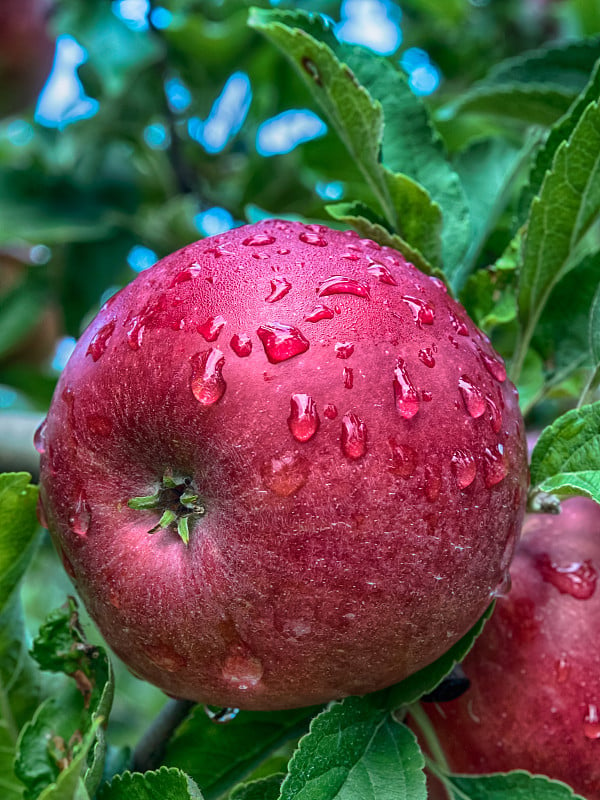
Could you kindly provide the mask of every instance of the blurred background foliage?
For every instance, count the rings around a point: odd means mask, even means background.
[[[57,42],[53,67],[38,98],[0,118],[0,413],[18,438],[26,432],[28,448],[31,429],[19,427],[22,412],[45,413],[57,378],[83,328],[108,297],[159,258],[196,239],[271,215],[332,222],[324,207],[333,200],[369,201],[362,176],[297,74],[277,50],[247,24],[249,2],[225,0],[55,0],[48,22],[49,37]],[[502,71],[497,64],[524,51],[600,34],[600,4],[595,0],[402,0],[311,0],[295,3],[257,1],[252,6],[303,9],[330,17],[339,40],[367,46],[401,64],[412,90],[429,108],[471,201],[475,227],[488,213],[507,172],[524,172],[523,158],[586,84],[598,47],[568,65],[546,59],[539,87],[532,67],[524,78],[517,62]],[[24,597],[28,623],[33,632],[50,607],[60,604],[71,588],[46,540],[29,572]],[[120,670],[121,692],[111,722],[115,741],[124,741],[157,711],[165,697]],[[521,182],[514,180],[478,250],[470,254],[476,267],[487,267],[512,239]],[[479,321],[488,322],[489,272],[468,283],[464,298]],[[513,91],[519,81],[537,92],[524,113]],[[499,315],[505,278],[496,264],[494,314]],[[502,102],[502,85],[511,85],[511,101]],[[23,463],[9,463],[4,452],[3,469],[20,469]]]

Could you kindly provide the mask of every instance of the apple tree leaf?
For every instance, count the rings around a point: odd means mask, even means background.
[[[20,583],[39,541],[40,531],[36,517],[37,488],[30,484],[31,476],[26,473],[7,473],[0,475],[0,774],[2,778],[2,795],[5,800],[15,800],[22,797],[22,787],[13,774],[13,763],[19,731],[23,725],[33,714],[40,700],[40,689],[38,675],[35,665],[28,653],[19,589]]]
[[[217,724],[210,720],[202,707],[198,705],[168,743],[163,761],[166,765],[182,769],[196,781],[207,800],[219,797],[249,775],[255,768],[268,760],[273,752],[289,741],[297,739],[307,731],[310,721],[318,709],[308,708],[287,711],[265,712],[242,711],[233,719],[225,724]]]
[[[452,795],[456,800],[586,800],[565,784],[541,775],[532,775],[527,772],[519,770],[508,773],[501,773],[479,776],[468,776],[458,775],[448,776],[446,784],[450,790],[455,789]]]
[[[531,461],[531,482],[533,490],[556,494],[561,497],[576,495],[583,495],[593,499],[600,503],[600,402],[567,411],[542,432],[533,451]]]
[[[43,670],[67,674],[70,679],[58,695],[46,699],[38,708],[32,720],[25,725],[19,738],[14,771],[26,787],[25,798],[34,798],[47,787],[57,782],[64,771],[68,770],[73,762],[79,763],[79,753],[85,741],[87,749],[83,777],[87,791],[92,795],[101,780],[106,749],[105,726],[112,703],[114,684],[110,662],[102,648],[88,644],[79,624],[76,601],[70,597],[64,606],[52,612],[42,626],[31,651]],[[94,736],[88,741],[88,733],[93,729]]]
[[[97,731],[101,723],[101,719],[96,719],[81,742],[69,763],[60,771],[55,782],[49,785],[37,796],[37,800],[90,800],[94,796],[88,792],[83,777],[87,769],[87,758],[96,736]]]
[[[158,770],[141,773],[126,772],[113,778],[110,783],[102,786],[97,796],[98,800],[168,800],[203,800],[203,796],[195,782],[181,770],[172,768],[162,767]]]
[[[229,796],[229,800],[279,800],[280,794],[280,789],[282,782],[285,776],[282,772],[276,774],[240,785],[233,790]]]
[[[425,800],[427,794],[423,769],[424,758],[413,733],[404,725],[395,721],[381,703],[377,694],[361,698],[353,697],[332,704],[312,721],[308,735],[302,738],[290,762],[288,775],[282,784],[280,800],[369,800]]]

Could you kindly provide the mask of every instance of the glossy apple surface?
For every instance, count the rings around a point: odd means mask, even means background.
[[[563,780],[590,800],[600,799],[600,651],[596,645],[600,623],[600,590],[596,584],[600,565],[600,507],[586,498],[572,498],[562,503],[562,513],[557,516],[537,514],[527,518],[511,569],[512,589],[507,596],[499,599],[493,616],[462,665],[472,685],[458,700],[433,706],[424,705],[431,718],[454,773],[484,773],[521,769]]]
[[[522,521],[527,481],[525,437],[515,391],[491,346],[437,281],[420,273],[397,252],[348,232],[271,220],[188,245],[140,275],[105,306],[81,338],[59,382],[46,422],[36,438],[41,457],[42,513],[83,600],[108,642],[136,673],[173,695],[220,705],[264,709],[300,706],[385,687],[433,661],[475,624],[505,574]],[[130,508],[131,498],[159,496],[158,508]],[[175,521],[151,535],[166,508]],[[184,516],[190,525],[188,546],[177,532]]]
[[[53,62],[55,45],[48,31],[47,22],[51,6],[50,0],[1,0],[0,5],[0,116],[17,113],[32,105],[47,80]]]

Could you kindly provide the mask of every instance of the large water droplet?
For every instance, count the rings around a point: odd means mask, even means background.
[[[323,247],[327,247],[327,241],[316,233],[312,231],[305,231],[299,234],[299,239],[303,242],[314,246]]]
[[[47,424],[47,419],[44,419],[40,425],[36,429],[33,440],[34,446],[37,452],[41,455],[45,453],[47,448],[46,440]]]
[[[418,356],[422,363],[429,368],[433,368],[435,365],[435,359],[431,348],[424,348],[419,351]]]
[[[154,665],[167,672],[176,672],[187,666],[187,662],[184,656],[175,651],[170,645],[161,642],[156,644],[143,646],[143,649],[147,657]]]
[[[402,478],[410,478],[414,473],[417,463],[417,453],[413,448],[401,441],[395,437],[388,439],[392,455],[392,465],[390,471]]]
[[[248,357],[252,351],[252,342],[249,336],[243,333],[241,334],[234,334],[230,341],[230,347],[238,357]]]
[[[225,360],[224,354],[216,347],[209,350],[197,353],[192,358],[192,373],[190,384],[193,395],[202,405],[211,405],[220,400],[226,389],[226,383],[222,375],[222,371]]]
[[[257,330],[257,334],[263,345],[267,357],[270,362],[275,364],[281,362],[305,352],[309,349],[309,342],[304,336],[298,328],[288,325],[280,323],[274,323],[267,325],[261,325]]]
[[[567,594],[579,600],[587,600],[595,593],[597,579],[597,572],[590,560],[573,562],[562,566],[552,561],[548,555],[544,554],[538,560],[538,567],[543,580],[551,584],[562,594]]]
[[[471,380],[466,375],[462,375],[459,379],[459,387],[466,409],[472,418],[479,418],[485,412],[486,406],[486,402],[479,388],[473,384]]]
[[[291,411],[287,421],[291,432],[296,439],[301,442],[307,442],[316,432],[319,425],[319,419],[315,402],[309,394],[296,393],[291,396]]]
[[[349,389],[353,389],[353,369],[349,367],[344,367],[342,375],[343,375],[343,380],[344,388]]]
[[[600,739],[600,717],[597,706],[594,704],[588,704],[584,718],[583,727],[585,737],[592,740]]]
[[[393,385],[396,407],[402,417],[406,419],[410,419],[416,415],[419,409],[419,398],[416,390],[409,377],[404,359],[399,356],[394,372]]]
[[[238,689],[244,691],[248,690],[254,687],[258,684],[262,677],[264,669],[260,660],[249,651],[247,647],[239,645],[235,647],[228,655],[222,667],[222,676],[224,680],[233,685]]]
[[[466,449],[458,449],[454,451],[451,460],[452,468],[458,484],[461,489],[468,487],[472,483],[475,478],[477,470],[475,460],[471,452]]]
[[[115,327],[115,319],[111,320],[98,330],[91,340],[85,355],[91,355],[94,362],[98,361],[107,348],[108,342],[114,331]]]
[[[502,414],[498,407],[491,397],[487,396],[485,399],[489,410],[489,417],[492,429],[495,433],[499,433],[502,427]]]
[[[342,421],[341,443],[343,452],[348,458],[357,459],[365,455],[367,447],[367,432],[365,423],[353,412],[349,412],[343,416]]]
[[[139,316],[134,316],[126,321],[127,328],[126,329],[126,336],[128,343],[132,350],[137,351],[141,348],[145,327],[143,320]]]
[[[227,724],[237,717],[240,709],[227,707],[219,708],[212,708],[205,704],[204,710],[209,719],[216,724]]]
[[[502,481],[505,477],[507,473],[507,468],[504,455],[504,450],[503,445],[499,444],[491,448],[486,448],[484,452],[484,483],[487,488],[491,488]]]
[[[105,416],[98,414],[91,414],[86,417],[86,421],[88,429],[94,435],[102,437],[107,437],[112,433],[113,427],[112,421]]]
[[[272,303],[280,300],[287,295],[292,287],[291,283],[285,278],[282,277],[271,280],[271,293],[264,299],[268,302]]]
[[[367,267],[367,271],[382,283],[393,286],[397,286],[397,282],[389,269],[385,265],[378,263],[373,263]]]
[[[280,497],[290,496],[304,486],[308,479],[309,473],[309,465],[307,460],[298,453],[288,452],[279,456],[275,456],[264,463],[261,468],[261,475],[264,485]]]
[[[469,336],[469,331],[468,327],[465,322],[456,315],[450,311],[449,317],[452,325],[454,329],[459,335],[464,336]]]
[[[205,322],[198,326],[197,330],[209,343],[217,340],[226,322],[225,318],[220,315],[207,318]]]
[[[489,373],[497,380],[500,382],[504,382],[506,380],[507,374],[504,363],[498,358],[489,355],[480,348],[478,348],[481,359]]]
[[[370,299],[370,291],[368,285],[364,283],[354,279],[342,276],[332,276],[326,280],[317,288],[317,292],[320,297],[341,294],[351,294],[355,296]]]
[[[242,244],[246,246],[266,246],[275,243],[276,239],[275,237],[269,234],[265,233],[256,233],[251,236],[243,240]]]
[[[305,317],[305,321],[312,322],[316,322],[327,319],[328,320],[334,318],[334,311],[325,305],[319,304]]]
[[[334,347],[337,358],[343,359],[347,359],[353,354],[354,350],[354,344],[350,342],[337,342]]]
[[[420,326],[425,325],[432,325],[435,319],[435,309],[430,303],[424,300],[410,296],[403,295],[402,300],[408,305],[412,312],[414,321]]]
[[[91,512],[84,493],[81,491],[75,504],[72,515],[69,518],[69,525],[75,534],[82,536],[86,535],[89,529],[91,518]]]

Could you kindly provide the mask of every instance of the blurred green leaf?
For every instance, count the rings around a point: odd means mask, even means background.
[[[596,285],[597,287],[590,307],[589,318],[589,337],[590,349],[595,366],[600,364],[600,275]]]
[[[98,793],[98,800],[204,800],[197,784],[181,770],[163,767],[158,770],[141,773],[132,773],[128,772],[115,776],[109,784],[105,784]]]
[[[452,796],[457,800],[586,800],[582,797],[574,793],[572,789],[564,784],[541,775],[533,775],[524,771],[515,771],[510,773],[480,776],[451,776],[448,780],[448,787],[457,789]]]
[[[230,794],[229,800],[279,800],[281,784],[285,777],[285,773],[279,773],[268,777],[239,785]]]

